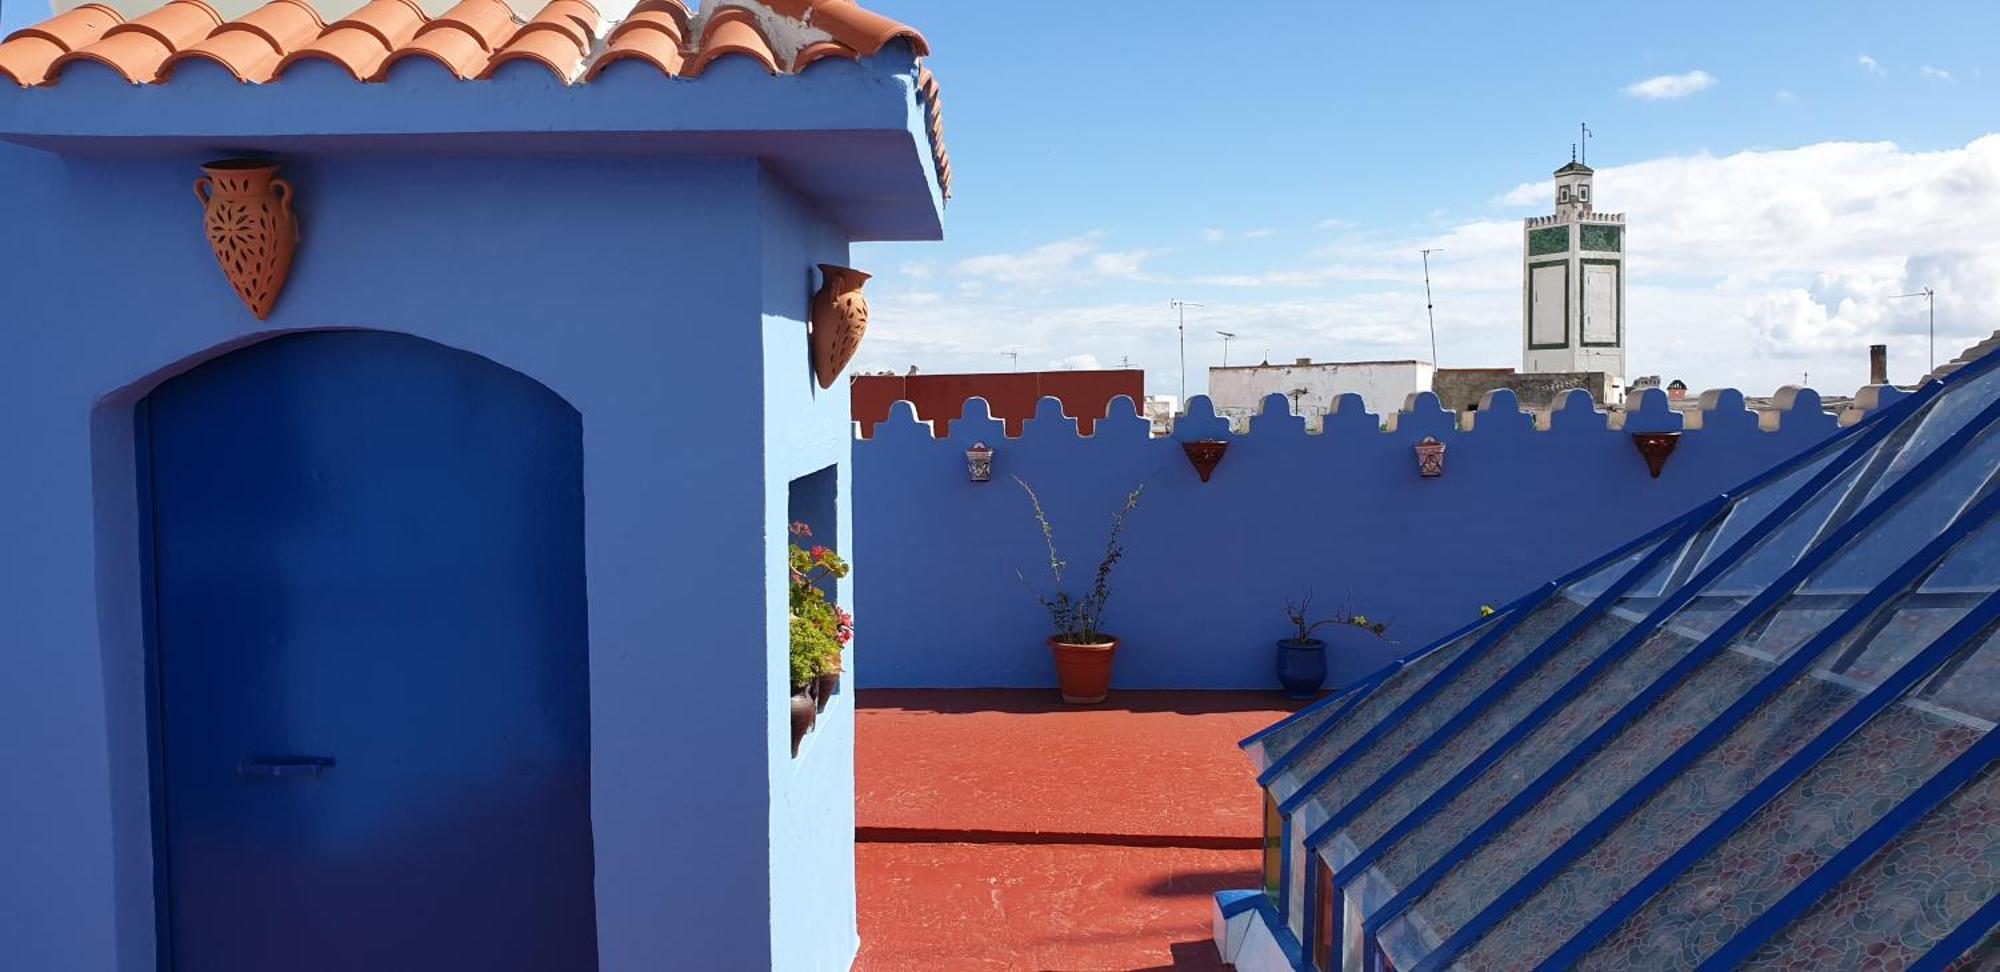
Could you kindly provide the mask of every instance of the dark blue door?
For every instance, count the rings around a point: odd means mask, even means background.
[[[392,970],[595,970],[580,415],[547,388],[486,360],[414,338],[370,332],[321,332],[278,338],[217,359],[160,386],[143,409],[154,532],[155,630],[169,947],[179,972],[388,972]]]

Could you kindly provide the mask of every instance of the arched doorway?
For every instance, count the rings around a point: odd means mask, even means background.
[[[183,972],[482,969],[587,970],[597,967],[589,783],[588,649],[585,605],[580,415],[546,387],[477,356],[398,334],[341,330],[282,336],[218,358],[159,386],[140,407],[142,494],[150,505],[158,808],[161,816],[165,948]]]

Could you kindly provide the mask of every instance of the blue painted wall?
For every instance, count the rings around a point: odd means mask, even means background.
[[[1046,619],[1014,572],[1045,585],[1048,559],[1016,475],[1036,487],[1052,520],[1075,585],[1087,584],[1101,554],[1111,514],[1134,485],[1146,483],[1144,500],[1129,522],[1126,558],[1116,569],[1106,629],[1123,636],[1113,685],[1131,688],[1274,688],[1273,641],[1285,635],[1285,600],[1310,591],[1321,608],[1342,607],[1391,624],[1391,644],[1360,639],[1330,653],[1331,685],[1348,681],[1473,619],[1482,604],[1499,605],[1830,435],[1837,422],[1807,389],[1769,432],[1731,391],[1684,438],[1659,479],[1652,480],[1628,432],[1679,429],[1682,424],[1656,389],[1617,431],[1579,395],[1542,430],[1505,393],[1465,432],[1428,394],[1388,432],[1352,398],[1314,435],[1273,395],[1247,435],[1231,436],[1201,397],[1175,427],[1176,438],[1228,437],[1232,444],[1209,484],[1201,483],[1175,439],[1155,439],[1123,398],[1092,437],[1079,437],[1052,398],[1013,440],[975,399],[945,440],[933,439],[905,402],[855,450],[858,617],[866,632],[861,682],[869,687],[1052,686]],[[1428,434],[1448,443],[1445,477],[1420,479],[1411,446]],[[963,451],[978,439],[996,447],[993,482],[969,483]]]
[[[420,76],[380,86],[308,77],[268,86],[222,85],[198,73],[159,88],[112,85],[84,71],[55,88],[0,93],[0,138],[39,147],[0,146],[0,292],[8,295],[1,341],[0,612],[9,634],[0,647],[0,780],[0,966],[54,970],[154,970],[155,921],[133,406],[159,382],[224,352],[288,330],[348,327],[404,332],[481,355],[546,385],[582,414],[591,674],[592,813],[601,968],[847,968],[857,946],[853,901],[851,693],[831,704],[799,759],[789,756],[783,564],[789,481],[833,466],[838,519],[847,520],[849,430],[845,389],[822,393],[810,381],[805,322],[813,262],[845,262],[848,239],[935,236],[938,198],[921,113],[909,99],[909,56],[884,57],[779,80],[732,62],[691,84],[612,71],[592,85],[566,89],[529,75],[465,85]],[[254,150],[279,154],[296,189],[304,243],[271,321],[253,321],[216,269],[190,185],[206,159]],[[737,132],[706,130],[704,119],[727,114]]]

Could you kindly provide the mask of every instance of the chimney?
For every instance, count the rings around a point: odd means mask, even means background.
[[[1309,357],[1297,357],[1295,363],[1296,366],[1303,366],[1312,364],[1312,359]]]
[[[1883,344],[1870,345],[1869,352],[1869,385],[1888,385],[1887,360],[1887,346]]]

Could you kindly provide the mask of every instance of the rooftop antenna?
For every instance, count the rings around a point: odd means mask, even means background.
[[[1222,367],[1228,367],[1228,352],[1229,342],[1238,336],[1235,333],[1219,330],[1215,332],[1223,339]]]
[[[1933,373],[1936,369],[1934,295],[1934,289],[1930,287],[1925,287],[1918,291],[1904,294],[1892,295],[1891,299],[1922,297],[1926,300],[1928,315],[1930,368]]]
[[[1580,133],[1581,159],[1577,159],[1573,153],[1573,161],[1578,161],[1587,166],[1587,159],[1588,139],[1594,134],[1588,127],[1586,123],[1580,123]]]
[[[1188,307],[1202,308],[1204,304],[1177,299],[1172,299],[1169,306],[1179,313],[1177,326],[1179,341],[1180,373],[1180,393],[1182,402],[1186,401],[1185,312]]]
[[[1434,252],[1442,252],[1444,248],[1425,248],[1420,251],[1423,261],[1426,296],[1427,315],[1429,322],[1433,369],[1438,365],[1434,312],[1430,279],[1428,272],[1428,255]]]
[[[1020,353],[1016,350],[1007,350],[999,353],[1003,356],[1009,357],[1012,361],[1012,366],[1014,371],[1018,372],[1018,360]]]

